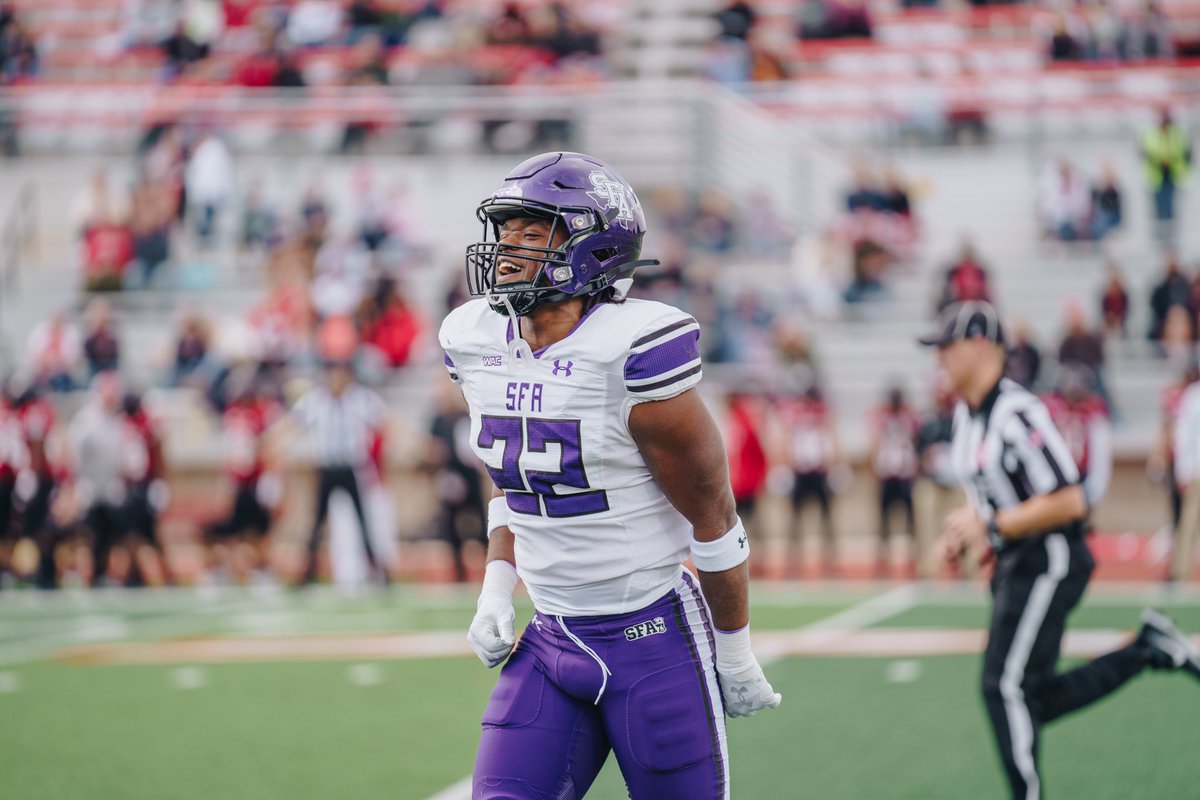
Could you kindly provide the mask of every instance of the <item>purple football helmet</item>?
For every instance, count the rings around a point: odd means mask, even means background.
[[[483,241],[468,246],[465,259],[470,294],[487,297],[492,308],[502,314],[525,315],[543,303],[598,294],[621,279],[631,277],[637,267],[659,263],[653,260],[638,260],[646,228],[642,207],[631,186],[604,162],[589,156],[570,152],[552,152],[530,158],[511,171],[498,189],[478,206],[476,213],[484,227]],[[519,217],[545,218],[553,221],[546,248],[499,244],[499,226],[508,220]],[[496,266],[500,252],[541,265],[532,280],[496,285]],[[558,249],[548,247],[560,225],[564,227],[568,237]]]

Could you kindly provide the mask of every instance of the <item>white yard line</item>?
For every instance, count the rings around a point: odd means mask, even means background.
[[[825,646],[846,636],[904,613],[915,605],[920,595],[919,586],[907,584],[869,598],[842,611],[790,631],[792,638],[800,637],[811,647]],[[780,660],[788,654],[788,648],[781,645],[777,638],[764,631],[762,644],[754,647],[760,661],[765,666]]]
[[[814,642],[828,643],[905,612],[916,604],[919,594],[918,586],[907,584],[881,594],[870,597],[842,611],[795,629],[790,633],[813,636]],[[471,800],[472,776],[467,776],[426,799],[431,800]],[[778,646],[769,641],[764,641],[762,649],[755,648],[760,661],[764,667],[779,660],[787,654],[787,648]]]
[[[470,800],[472,787],[472,776],[467,776],[426,799],[428,800]]]

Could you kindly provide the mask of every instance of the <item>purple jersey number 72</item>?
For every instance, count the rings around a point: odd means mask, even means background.
[[[486,467],[496,486],[504,490],[509,507],[515,512],[557,518],[578,516],[603,512],[610,508],[605,490],[591,490],[583,463],[580,421],[482,415],[478,446],[491,450],[500,439],[504,442],[500,468]],[[550,444],[559,444],[561,449],[558,471],[522,469],[520,463],[522,453],[546,453]],[[586,490],[567,494],[556,493],[555,486]]]

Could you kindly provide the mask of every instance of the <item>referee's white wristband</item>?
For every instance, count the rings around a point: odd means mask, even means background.
[[[502,495],[491,499],[488,505],[487,522],[487,536],[490,537],[494,530],[501,527],[509,526],[511,513],[506,500],[505,496]]]
[[[742,521],[738,518],[732,528],[716,540],[703,542],[693,539],[691,546],[692,560],[697,569],[706,572],[721,572],[740,565],[749,558],[749,541]]]

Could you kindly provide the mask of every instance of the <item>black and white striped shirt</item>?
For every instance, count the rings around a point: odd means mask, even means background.
[[[1066,444],[1041,400],[1013,381],[1003,378],[974,411],[961,401],[955,411],[951,457],[955,473],[977,512],[989,521],[997,510],[1016,506],[1034,496],[1046,494],[1080,483],[1077,468]],[[1080,528],[1078,522],[1067,526],[1071,533]]]
[[[320,467],[358,467],[364,465],[369,459],[373,433],[384,424],[386,409],[384,402],[376,393],[357,384],[352,384],[337,398],[324,386],[315,387],[301,397],[292,409],[292,416],[311,433],[314,459]]]

